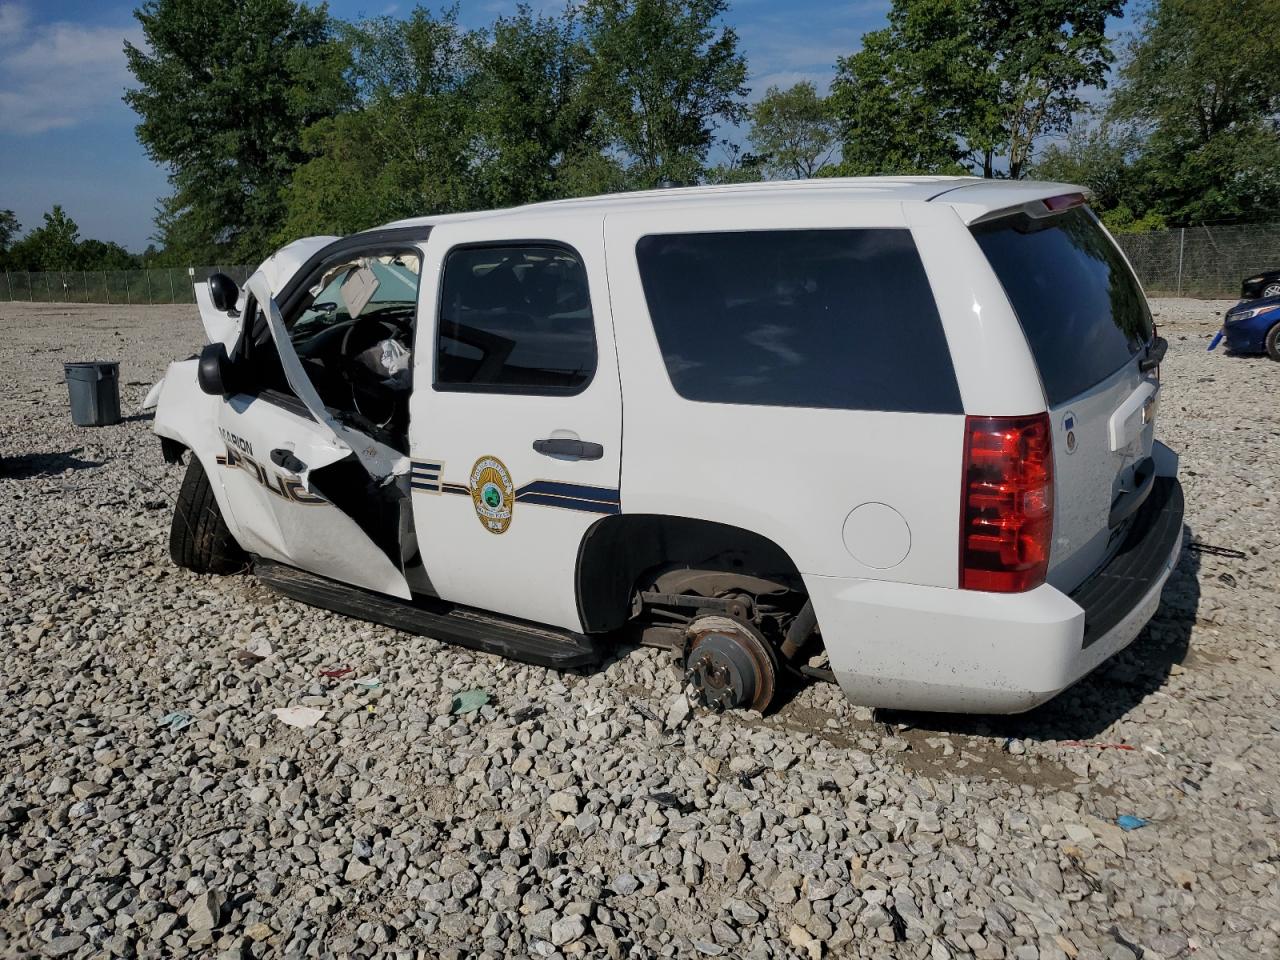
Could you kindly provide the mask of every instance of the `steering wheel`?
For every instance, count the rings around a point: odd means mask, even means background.
[[[383,383],[384,377],[355,358],[362,352],[384,339],[397,339],[405,333],[398,325],[388,319],[354,320],[344,331],[339,349],[339,374],[348,383],[355,409],[360,415],[378,427],[386,428],[395,417],[400,402],[394,392]]]

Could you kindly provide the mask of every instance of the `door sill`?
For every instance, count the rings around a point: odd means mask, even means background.
[[[424,597],[408,601],[345,584],[268,559],[254,557],[253,573],[271,588],[292,599],[393,628],[526,663],[562,670],[597,664],[604,652],[596,639],[580,634]]]

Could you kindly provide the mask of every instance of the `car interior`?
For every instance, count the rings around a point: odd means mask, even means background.
[[[421,259],[413,253],[389,253],[377,255],[361,254],[323,267],[312,278],[304,295],[283,318],[295,353],[328,411],[339,420],[396,449],[406,451],[412,376],[412,354]],[[248,359],[260,393],[288,400],[293,397],[269,332],[260,314],[254,325]]]
[[[355,419],[356,425],[373,427],[400,437],[407,431],[411,375],[411,356],[416,313],[420,262],[417,257],[403,254],[378,257],[361,257],[328,267],[311,287],[293,317],[286,320],[293,347],[326,406]]]

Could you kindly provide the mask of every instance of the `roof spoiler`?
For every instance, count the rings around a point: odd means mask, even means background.
[[[971,221],[973,225],[1020,214],[1036,219],[1043,219],[1086,204],[1088,199],[1086,193],[1077,191],[1030,200],[1010,207],[991,211]]]

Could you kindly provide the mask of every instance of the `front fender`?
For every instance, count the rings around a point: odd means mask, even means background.
[[[180,444],[199,460],[209,480],[216,502],[231,533],[242,547],[245,542],[228,494],[221,481],[222,472],[217,461],[218,455],[224,453],[224,446],[217,428],[218,407],[223,399],[205,393],[199,386],[197,376],[198,359],[171,362],[161,381],[152,389],[159,392],[155,399],[155,414],[151,430],[160,438]]]
[[[216,455],[219,442],[216,426],[218,398],[205,393],[200,389],[197,378],[198,359],[171,362],[164,376],[153,388],[146,401],[156,408],[151,430],[159,436],[179,442],[197,454],[203,461]]]

